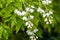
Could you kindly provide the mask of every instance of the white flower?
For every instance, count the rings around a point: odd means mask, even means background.
[[[33,24],[30,20],[29,22],[32,27],[33,25]]]
[[[51,14],[53,14],[53,12],[51,11],[48,12]]]
[[[34,11],[34,9],[28,8],[25,9],[25,10],[31,13],[35,12]]]
[[[51,20],[53,19],[49,19],[49,22],[53,21]]]
[[[34,16],[30,15],[30,18],[31,20],[34,19]]]
[[[18,15],[20,16],[21,14],[20,10],[19,12],[17,8],[14,12]]]
[[[14,11],[17,15],[22,16],[26,15],[26,13],[27,12],[23,11],[22,12],[17,9]]]
[[[46,16],[50,16],[50,13],[46,13]]]
[[[30,9],[29,12],[32,13],[34,12],[34,9]]]
[[[28,26],[29,24],[29,22],[27,22],[26,21],[25,26]]]
[[[36,38],[33,39],[36,40]]]
[[[49,24],[49,22],[46,22],[46,24]]]
[[[45,18],[44,22],[45,20],[45,22],[49,20],[46,18]]]
[[[19,12],[18,11],[18,9],[14,10],[15,13]]]
[[[27,11],[28,11],[31,9],[29,8],[24,9]]]
[[[39,29],[34,29],[33,31],[35,34],[38,30]]]
[[[50,24],[52,24],[52,21],[50,21]]]
[[[39,7],[38,6],[37,12],[44,13],[44,10]]]
[[[29,21],[25,23],[25,26],[27,26],[27,28],[32,28],[33,27],[33,23],[30,21]]]
[[[50,0],[45,0],[41,2],[45,5],[47,5],[53,2]]]
[[[32,4],[31,8],[35,8]]]
[[[33,26],[33,23],[31,23],[31,26]]]
[[[42,13],[43,17],[47,17],[46,16],[45,12],[43,15]]]
[[[26,31],[28,35],[34,35],[34,33],[32,31],[28,30]]]
[[[35,38],[33,37],[35,36],[30,36],[31,39]]]
[[[32,28],[32,26],[30,24],[26,27],[28,28]]]
[[[33,27],[33,23],[30,21],[29,21],[25,23],[25,26],[27,26],[27,28],[32,28]]]
[[[52,19],[49,19],[50,25],[52,23]]]
[[[20,16],[21,16],[21,12],[19,11],[18,10],[16,14]]]
[[[37,35],[36,38],[38,39]]]
[[[26,12],[24,11],[23,10],[21,14],[22,16],[26,15]]]
[[[22,20],[27,21],[29,19],[27,17],[23,16]]]

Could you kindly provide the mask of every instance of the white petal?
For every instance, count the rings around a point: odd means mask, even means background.
[[[31,39],[35,37],[34,36],[30,36]]]
[[[32,28],[30,24],[26,27],[28,28]]]
[[[28,35],[33,35],[33,32],[29,30],[26,31]]]
[[[47,16],[50,16],[50,13],[46,13]]]
[[[53,2],[50,0],[45,0],[41,2],[45,5],[47,5]]]
[[[44,13],[44,10],[39,7],[38,6],[37,12]]]
[[[48,12],[51,14],[53,14],[53,12],[51,11]]]
[[[43,17],[46,17],[46,14],[44,12]]]
[[[18,11],[18,9],[14,10],[15,13],[19,12]]]
[[[31,8],[35,8],[32,4]]]
[[[27,11],[28,11],[31,9],[29,8],[24,9]]]
[[[34,9],[30,9],[29,12],[32,13],[34,12]]]
[[[46,24],[49,24],[49,22],[46,22]]]
[[[33,31],[35,34],[38,30],[39,29],[34,29]]]
[[[16,14],[20,16],[21,16],[21,12],[19,10]]]
[[[49,3],[52,3],[52,1],[49,1]]]
[[[36,38],[38,39],[37,35]]]
[[[28,26],[29,24],[29,22],[27,22],[26,21],[25,26]]]
[[[40,9],[42,8],[38,7],[37,12],[40,12]]]
[[[36,40],[36,38],[33,39]]]
[[[29,22],[32,27],[33,25],[33,24],[30,20]]]
[[[46,2],[44,1],[41,2],[44,4],[46,4]]]
[[[52,23],[52,19],[49,19],[50,25]]]
[[[45,22],[49,20],[46,18],[45,18],[44,22],[45,20]]]
[[[22,15],[26,15],[26,12],[24,11],[22,11]]]
[[[30,15],[30,18],[31,20],[34,19],[34,16]]]
[[[22,20],[27,21],[28,19],[28,18],[24,16],[22,19]]]

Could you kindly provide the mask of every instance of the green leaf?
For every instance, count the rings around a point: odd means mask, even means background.
[[[16,23],[17,21],[16,28],[16,33],[19,31],[21,26],[22,26],[23,22],[21,19],[17,19]]]
[[[6,6],[7,6],[11,3],[15,1],[13,0],[7,0],[7,2]]]
[[[11,14],[9,13],[5,13],[3,18],[6,18],[11,16]]]
[[[42,30],[38,29],[40,30],[38,31],[37,34],[41,39],[42,37]]]
[[[39,21],[36,17],[33,22],[35,26],[38,26],[38,23]]]
[[[5,23],[10,21],[10,19],[5,19],[7,20],[3,20],[4,22]]]
[[[6,16],[11,15],[13,10],[14,10],[14,7],[9,6],[7,7],[2,9],[1,12],[3,15],[4,16],[5,15]]]
[[[3,8],[3,6],[1,2],[0,4],[0,8]]]
[[[4,38],[8,39],[9,34],[7,30],[4,30],[3,35]]]
[[[13,28],[16,23],[16,20],[15,16],[12,16],[11,24],[11,28]]]
[[[5,29],[10,29],[9,26],[5,25],[4,26]]]
[[[0,25],[0,38],[2,38],[3,30],[3,29]]]
[[[20,2],[16,2],[15,4],[14,2],[15,7],[19,9],[22,8],[22,4]]]
[[[32,15],[34,15],[34,18],[32,22],[33,22],[35,26],[38,26],[39,18],[39,13],[36,12]],[[37,15],[36,16],[36,14],[37,14]]]
[[[22,32],[23,31],[25,31],[25,26],[23,24],[21,27]]]

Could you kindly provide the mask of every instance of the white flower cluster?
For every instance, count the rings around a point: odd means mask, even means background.
[[[46,24],[52,24],[53,19],[52,21],[53,17],[51,15],[54,13],[51,11],[47,12],[49,13],[43,14],[44,19],[45,18],[44,22],[45,20]]]
[[[52,21],[53,17],[51,16],[53,13],[54,12],[50,11],[46,13],[42,8],[38,7],[37,12],[41,13],[41,14],[45,20],[43,20],[47,23],[45,24],[51,24],[53,20]]]
[[[50,11],[46,13],[43,13],[43,17],[47,17],[46,16],[48,17],[52,14],[54,13],[51,11]]]
[[[39,30],[37,29],[32,30],[34,31],[28,30],[26,31],[29,36],[30,34],[30,39],[33,40],[35,40],[39,38],[33,33],[35,33]]]
[[[30,31],[32,30],[28,30],[26,31],[28,35],[36,35],[33,33],[35,33],[39,30],[37,29],[33,29],[35,30]]]
[[[53,19],[52,21],[53,17],[51,16],[53,13],[53,12],[49,10],[48,11],[50,12],[44,13],[43,14],[44,19],[45,18],[44,22],[45,20],[46,24],[52,24]],[[48,5],[52,3],[52,0],[44,0],[41,2],[45,5]]]
[[[33,23],[30,21],[29,21],[25,23],[25,26],[27,26],[27,28],[32,28],[33,27]]]
[[[49,10],[48,11],[50,12],[46,12],[40,7],[37,8],[37,12],[38,12],[43,16],[44,20],[46,23],[47,24],[52,24],[52,23],[53,19],[52,21],[53,17],[51,16],[53,13],[53,12]],[[45,5],[47,5],[51,3],[53,2],[50,0],[44,0],[41,2]]]
[[[30,36],[30,38],[31,40],[35,40],[39,38],[36,36],[37,37],[33,36]]]
[[[47,5],[51,3],[53,2],[50,0],[44,0],[41,2],[45,5]]]
[[[22,12],[17,9],[14,11],[17,15],[22,16],[26,15],[26,13],[27,12],[23,11]]]
[[[31,7],[27,7],[25,10],[28,12],[33,13],[34,12],[34,8],[36,8],[32,5]]]
[[[25,9],[25,11],[20,11],[17,9],[14,11],[18,16],[22,16],[22,20],[25,21],[25,26],[27,26],[27,28],[28,30],[27,30],[27,34],[30,35],[30,38],[31,40],[36,40],[35,35],[34,33],[36,33],[38,31],[38,29],[35,29],[31,31],[30,29],[32,29],[32,27],[34,26],[33,23],[30,21],[34,19],[34,16],[32,15],[30,13],[33,13],[34,12],[34,9],[36,7],[32,6]],[[28,15],[27,15],[27,12],[29,12],[29,17],[27,17]],[[27,16],[26,16],[27,15]]]
[[[31,31],[31,30],[28,29],[33,27],[33,23],[30,21],[31,20],[35,19],[34,18],[34,16],[32,15],[30,15],[30,19],[29,22],[28,20],[25,24],[26,27],[27,25],[28,30],[26,31],[29,36],[30,34],[30,39],[32,40],[36,40],[34,32],[35,34],[38,30],[39,29],[35,29]],[[34,12],[34,8],[36,7],[32,6],[25,9],[27,12],[33,13]]]
[[[40,7],[38,7],[37,10],[37,12],[44,13],[46,12]]]
[[[34,25],[31,20],[35,19],[34,18],[34,16],[29,13],[34,13],[35,9],[34,11],[35,7],[33,5],[31,6],[26,8],[25,11],[19,11],[17,8],[14,12],[19,16],[22,16],[22,20],[25,21],[25,26],[26,26],[28,30],[26,32],[30,37],[31,40],[35,40],[39,38],[34,34],[38,31],[38,29],[30,30],[31,29],[32,29]],[[44,10],[40,7],[38,7],[37,10],[37,12],[41,13],[42,17],[43,15],[44,20],[46,23],[47,24],[52,24],[52,22],[53,20],[52,21],[53,17],[51,16],[53,13],[53,12],[49,10],[48,11],[50,12],[45,12],[45,10]],[[53,2],[50,0],[44,0],[42,2],[44,5],[48,5],[49,4]],[[27,15],[27,13],[28,13],[28,14]]]

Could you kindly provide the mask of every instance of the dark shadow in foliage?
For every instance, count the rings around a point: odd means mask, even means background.
[[[0,22],[2,22],[2,17],[0,15]]]
[[[52,38],[56,38],[58,40],[60,40],[60,38],[59,34],[60,35],[56,30],[55,32],[55,27],[53,27],[51,28],[51,32],[49,34],[48,29],[49,28],[44,29],[43,24],[42,26],[41,22],[39,22],[38,27],[38,28],[42,30],[43,34],[42,32],[42,37],[44,38],[40,38],[37,40],[56,40]],[[59,39],[58,39],[58,38],[59,38]]]
[[[16,31],[14,31],[12,36],[9,37],[9,40],[30,40],[28,35],[26,33],[26,29],[25,31],[19,30],[19,31],[16,35]]]

